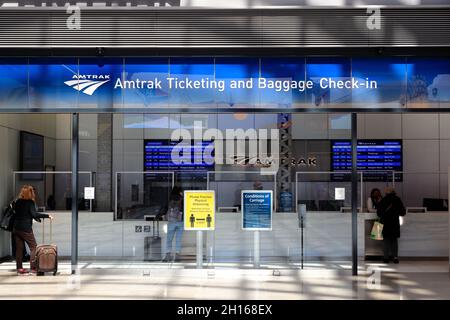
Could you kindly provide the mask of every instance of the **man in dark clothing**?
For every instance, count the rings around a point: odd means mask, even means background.
[[[380,218],[380,221],[383,225],[383,240],[384,262],[388,263],[391,256],[393,257],[393,263],[399,263],[398,256],[398,239],[400,236],[400,216],[405,216],[406,212],[405,208],[400,198],[396,194],[394,188],[388,186],[385,191],[386,195],[380,202],[377,208],[377,214]]]

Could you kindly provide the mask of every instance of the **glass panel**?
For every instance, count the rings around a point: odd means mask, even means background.
[[[307,90],[305,83],[305,58],[299,58],[293,59],[287,58],[261,58],[261,77],[266,79],[264,80],[262,89],[260,89],[262,107],[273,107],[280,108],[288,106],[291,107],[305,107],[305,99]]]
[[[171,189],[173,188],[174,182],[174,172],[147,171],[148,172],[116,172],[116,211],[118,220],[143,220],[148,215],[154,216],[160,214],[165,214],[165,209],[167,205]]]
[[[78,68],[78,59],[73,58],[59,59],[30,59],[29,64],[29,73],[30,99],[29,103],[31,108],[78,108],[78,92],[72,88],[73,84],[71,82],[78,80],[79,71]]]
[[[213,107],[215,102],[215,92],[226,89],[216,86],[217,82],[214,81],[214,58],[170,58],[170,78],[173,78],[170,93],[170,107]],[[177,86],[173,85],[178,82]]]
[[[360,108],[382,109],[387,108],[445,108],[449,106],[448,90],[449,86],[450,62],[446,58],[414,57],[300,57],[296,58],[240,57],[163,57],[141,58],[60,58],[0,59],[0,67],[2,71],[0,108],[65,109],[102,109],[121,108],[130,109],[154,107],[191,108],[228,108],[232,107],[257,108]]]
[[[399,108],[406,107],[406,58],[392,58],[352,58],[352,75],[361,84],[359,88],[352,90],[352,107],[357,108],[373,108],[377,109],[384,108]],[[370,82],[376,80],[376,84]]]
[[[347,58],[337,58],[332,57],[328,58],[306,58],[306,80],[311,80],[314,84],[313,89],[308,91],[307,96],[307,102],[310,107],[335,108],[347,108],[351,107],[351,101],[352,89],[345,86],[345,83],[351,82],[351,59]]]
[[[301,254],[297,256],[305,269],[351,269],[351,175],[347,173],[336,174],[332,172],[296,172],[296,181],[297,212],[301,212],[299,207],[304,206],[305,212],[299,218],[304,227],[298,230],[302,239]],[[357,207],[361,206],[360,199]]]
[[[400,235],[398,246],[400,259],[403,257],[440,257],[445,260],[448,255],[448,193],[442,193],[443,189],[448,189],[448,175],[439,176],[438,172],[430,172],[431,168],[428,165],[421,170],[416,172],[403,172],[403,182],[395,184],[396,193],[401,199],[407,209],[407,213],[405,217],[400,217]],[[438,181],[442,179],[443,185]]]
[[[215,58],[215,76],[217,81],[224,81],[227,90],[216,92],[216,101],[219,107],[223,108],[236,107],[254,107],[259,105],[259,92],[255,83],[255,79],[259,77],[259,59],[255,58]]]
[[[123,88],[124,106],[126,108],[143,108],[151,106],[166,107],[168,106],[168,102],[169,90],[167,80],[169,72],[169,58],[154,58],[150,59],[144,58],[126,58],[125,61],[124,80],[136,83],[130,88]]]
[[[434,59],[416,58],[407,58],[407,104],[408,108],[448,108],[450,104],[450,61],[447,59],[432,58]]]
[[[257,170],[250,170],[241,168],[240,170],[212,171],[208,173],[208,190],[214,190],[216,195],[216,230],[207,232],[206,249],[207,261],[217,267],[225,265],[243,266],[252,267],[253,265],[255,253],[254,248],[254,232],[249,230],[242,230],[241,195],[242,190],[272,190],[274,197],[274,208],[276,208],[276,173],[268,174],[262,174]],[[277,245],[281,244],[278,239],[274,241],[272,231],[261,231],[261,248],[260,252],[262,265],[266,265],[274,261],[279,261],[278,256],[279,253]],[[283,224],[284,219],[276,217],[274,212],[272,224],[278,232]]]
[[[71,172],[55,172],[49,171],[32,173],[28,172],[24,173],[19,171],[14,173],[14,184],[17,195],[23,185],[30,185],[34,187],[36,191],[36,204],[40,211],[53,215],[55,219],[52,222],[52,232],[50,235],[49,222],[45,220],[39,224],[35,223],[33,227],[37,243],[51,243],[58,246],[58,255],[62,261],[71,256],[71,226],[72,216],[71,209],[72,203]],[[80,258],[84,258],[86,255],[91,256],[97,253],[92,247],[97,245],[85,232],[85,218],[90,216],[93,205],[92,200],[84,199],[84,187],[95,187],[94,180],[92,172],[79,172],[79,189],[80,191],[78,200],[79,216],[79,252]],[[96,228],[96,223],[87,223],[89,227]],[[95,232],[99,232],[99,226]]]
[[[30,185],[35,188],[36,196],[36,205],[44,211],[62,211],[71,210],[72,198],[71,172],[59,172],[45,171],[36,172],[26,171],[15,171],[13,181],[14,189],[14,193],[18,195],[23,185]],[[95,173],[91,172],[81,171],[79,173],[79,194],[78,203],[80,211],[91,211],[92,201],[84,198],[84,187],[95,187]],[[55,187],[50,188],[49,186],[54,185]]]
[[[104,109],[119,108],[123,107],[122,87],[115,88],[118,79],[122,79],[124,70],[123,59],[104,58],[90,59],[86,58],[84,59],[79,59],[79,74],[78,78],[78,82],[71,85],[75,92],[79,92],[78,99],[78,108],[83,109],[99,108]]]
[[[24,109],[28,108],[28,70],[27,59],[0,59],[0,74],[2,75],[0,78],[0,108],[11,108]]]

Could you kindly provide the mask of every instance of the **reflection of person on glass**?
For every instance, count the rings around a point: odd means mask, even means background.
[[[195,228],[194,227],[195,218],[193,214],[191,214],[190,219],[189,218],[190,222],[191,228]]]
[[[206,219],[207,223],[207,227],[210,228],[211,227],[211,223],[212,219],[210,215],[211,214],[208,214]]]
[[[174,187],[171,192],[169,199],[169,204],[166,212],[166,216],[168,223],[166,245],[166,254],[164,258],[163,257],[163,262],[167,262],[171,260],[172,244],[174,238],[176,235],[176,246],[174,258],[174,261],[178,261],[181,249],[181,242],[183,230],[184,229],[183,222],[183,211],[182,196],[183,192],[180,187]]]

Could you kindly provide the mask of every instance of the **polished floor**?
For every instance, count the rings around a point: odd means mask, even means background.
[[[59,274],[55,276],[16,275],[13,262],[0,264],[0,299],[185,299],[363,299],[450,299],[450,282],[449,265],[447,261],[402,261],[399,265],[378,263],[360,263],[359,276],[352,278],[349,262],[333,262],[304,264],[304,270],[288,268],[279,268],[275,265],[263,265],[261,269],[248,268],[225,263],[204,269],[195,269],[193,265],[183,264],[154,264],[107,261],[109,262],[82,262],[79,266],[79,275],[70,275],[70,263],[61,263]]]

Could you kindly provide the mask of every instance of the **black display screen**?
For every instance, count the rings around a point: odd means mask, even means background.
[[[180,144],[179,142],[170,140],[144,140],[144,171],[173,171],[181,173],[189,173],[195,176],[195,173],[204,173],[210,170],[214,170],[214,145],[213,141],[193,141],[187,144]],[[150,177],[154,175],[149,174],[146,176]]]
[[[20,171],[43,171],[44,167],[44,137],[40,135],[35,134],[23,131],[20,131]],[[42,173],[37,174],[35,173],[21,173],[21,180],[43,180],[44,177]]]
[[[392,180],[392,171],[400,173],[403,169],[403,155],[402,140],[358,140],[357,145],[357,170],[363,173],[363,181],[385,181]],[[342,171],[351,171],[352,163],[351,141],[347,140],[331,140],[331,171],[337,172]],[[402,181],[402,174],[395,174],[395,181]],[[337,180],[339,176],[335,175],[333,180]]]

